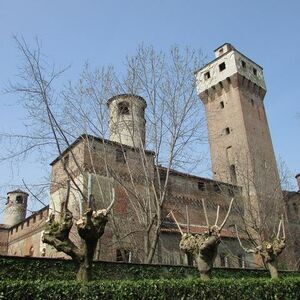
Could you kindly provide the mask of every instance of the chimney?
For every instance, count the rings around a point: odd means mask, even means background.
[[[298,185],[298,192],[300,192],[300,173],[298,173],[295,177],[297,181]]]

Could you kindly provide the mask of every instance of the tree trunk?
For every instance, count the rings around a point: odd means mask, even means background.
[[[96,239],[94,240],[88,240],[83,242],[84,246],[84,252],[83,250],[84,256],[84,257],[79,263],[79,265],[76,277],[77,281],[87,282],[92,280],[92,267],[94,254],[98,240]]]
[[[195,262],[196,260],[198,271],[199,269],[201,279],[205,280],[209,280],[210,278],[211,272],[213,268],[213,262],[210,257],[208,257],[200,254],[195,257]]]
[[[269,271],[272,279],[277,279],[279,278],[278,273],[277,266],[277,262],[275,261],[270,261],[272,262],[267,262],[266,264]]]

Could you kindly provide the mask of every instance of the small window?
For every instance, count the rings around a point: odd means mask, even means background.
[[[226,69],[226,67],[225,62],[221,63],[219,66],[219,70],[220,72]]]
[[[219,48],[219,55],[222,55],[224,51],[222,47],[220,50]]]
[[[206,80],[210,78],[210,72],[209,71],[204,74],[204,79]]]
[[[246,68],[246,62],[242,60],[241,59],[241,64],[243,68]]]
[[[124,249],[120,250],[122,249],[117,249],[116,252],[116,261],[119,262],[130,262],[131,260],[131,251]],[[123,255],[122,257],[122,253],[123,251]]]
[[[228,257],[224,254],[220,254],[220,263],[221,267],[228,267]]]
[[[193,266],[193,260],[194,262],[193,255],[192,254],[188,252],[189,253],[186,253],[187,258],[187,262],[188,266]]]
[[[205,189],[205,183],[204,182],[200,182],[199,180],[198,185],[198,189],[202,191],[206,190]]]
[[[116,149],[116,161],[122,163],[126,163],[126,159],[125,154],[126,156],[126,151],[121,149]]]
[[[213,189],[215,192],[219,192],[220,190],[220,188],[218,184],[214,184],[213,187]]]
[[[234,164],[231,164],[230,167],[230,178],[232,183],[235,184],[237,183],[237,181],[236,168]]]
[[[245,258],[243,254],[239,254],[238,257],[238,262],[239,268],[245,268]]]
[[[251,105],[254,106],[254,101],[255,100],[251,99]]]
[[[293,208],[295,213],[298,215],[298,207],[296,203],[293,203]]]
[[[120,115],[128,115],[129,113],[129,103],[125,101],[118,103],[118,110]]]
[[[223,109],[224,107],[224,102],[222,100],[220,103],[220,108]]]
[[[16,203],[18,204],[22,204],[23,202],[23,197],[19,195],[19,196],[16,197]]]
[[[225,130],[226,135],[229,135],[230,133],[230,128],[228,127],[226,127]]]
[[[255,68],[253,68],[253,73],[256,77],[257,75],[257,69]]]

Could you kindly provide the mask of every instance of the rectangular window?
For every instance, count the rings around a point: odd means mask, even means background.
[[[234,184],[238,183],[237,182],[236,168],[234,164],[231,164],[230,167],[230,174],[231,182]]]
[[[246,62],[242,60],[241,61],[242,67],[245,68],[246,68]]]
[[[239,268],[245,268],[245,258],[243,254],[239,254],[238,257],[238,262]]]
[[[226,66],[224,61],[223,63],[219,64],[219,70],[220,72],[226,69]]]
[[[228,127],[226,127],[225,130],[226,135],[229,135],[230,133],[230,128]]]
[[[210,72],[209,71],[204,74],[204,79],[207,80],[210,78]]]
[[[213,190],[216,192],[219,192],[220,190],[220,186],[218,184],[214,184],[213,186]]]
[[[117,249],[116,252],[116,261],[119,262],[131,262],[131,251],[124,249]]]
[[[205,183],[204,182],[200,182],[199,180],[198,185],[198,189],[202,191],[206,190],[205,189]]]
[[[126,151],[121,149],[116,149],[116,161],[122,163],[126,163],[126,159],[125,154],[126,156]]]
[[[253,73],[256,77],[257,75],[257,69],[255,68],[253,68]]]
[[[220,103],[220,108],[223,109],[224,107],[224,102],[222,100]]]
[[[228,267],[228,257],[224,254],[220,254],[220,263],[221,267]]]
[[[193,266],[193,260],[194,262],[193,255],[190,253],[186,253],[187,257],[187,262],[188,266]]]

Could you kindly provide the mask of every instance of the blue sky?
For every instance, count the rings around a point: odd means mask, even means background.
[[[157,49],[167,50],[171,45],[188,46],[202,50],[208,60],[213,59],[213,50],[225,42],[229,42],[248,57],[264,67],[264,73],[268,91],[264,101],[276,155],[282,157],[293,174],[300,172],[299,157],[299,139],[300,117],[296,117],[300,112],[300,97],[299,80],[300,60],[299,56],[300,40],[300,1],[286,1],[256,0],[248,1],[236,0],[218,1],[184,0],[148,0],[91,1],[68,0],[36,1],[30,0],[22,1],[10,0],[0,2],[0,89],[2,90],[8,80],[14,80],[17,73],[17,67],[21,60],[12,37],[13,33],[22,36],[32,45],[36,36],[42,41],[43,50],[51,61],[59,66],[72,65],[66,76],[71,79],[77,77],[84,62],[88,60],[91,64],[100,65],[112,64],[121,70],[125,56],[133,54],[140,43],[151,44]],[[9,165],[0,165],[0,187],[3,195],[8,185],[18,185],[22,178],[33,183],[40,175],[39,169],[33,164],[34,158],[28,161],[12,172]],[[0,94],[0,131],[13,129],[18,130],[22,128],[24,121],[24,113],[14,97]]]

